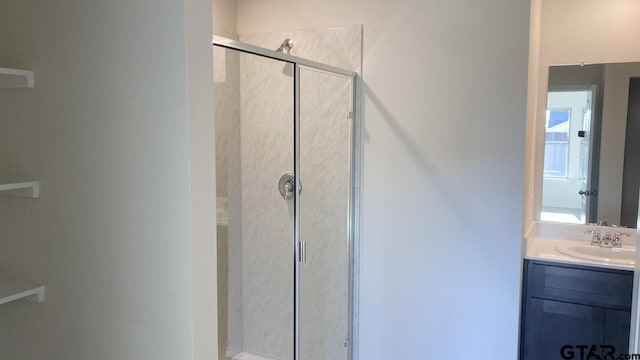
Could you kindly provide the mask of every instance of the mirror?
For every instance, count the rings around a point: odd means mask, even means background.
[[[544,119],[544,150],[540,220],[582,224],[604,221],[609,224],[636,228],[640,180],[640,63],[613,63],[611,64],[551,66],[549,70],[546,115]]]

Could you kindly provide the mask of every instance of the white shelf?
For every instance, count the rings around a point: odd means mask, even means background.
[[[13,301],[22,299],[38,303],[44,302],[44,293],[45,291],[44,286],[34,286],[29,284],[21,283],[0,278],[0,304],[4,304]]]
[[[25,70],[6,68],[0,68],[0,89],[15,88],[33,88],[34,84],[33,72],[29,70]]]
[[[39,198],[39,181],[19,182],[14,182],[0,181],[0,194],[10,195],[17,196],[35,198]]]

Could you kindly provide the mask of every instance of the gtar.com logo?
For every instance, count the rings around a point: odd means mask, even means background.
[[[615,347],[611,345],[566,345],[561,348],[561,358],[567,360],[573,359],[586,360],[615,360]]]
[[[560,351],[561,358],[565,360],[620,360],[624,359],[628,360],[635,359],[640,359],[640,354],[620,354],[616,356],[616,348],[612,345],[564,345]]]

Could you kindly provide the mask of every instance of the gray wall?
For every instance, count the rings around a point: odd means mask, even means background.
[[[606,64],[604,73],[606,90],[604,96],[602,134],[602,143],[600,155],[600,169],[598,211],[599,219],[607,221],[611,224],[621,224],[621,219],[623,175],[625,164],[625,151],[630,79],[634,77],[640,76],[640,63],[617,63],[613,64]],[[635,219],[630,226],[636,227]]]
[[[548,84],[550,89],[557,90],[562,90],[568,87],[575,87],[588,88],[592,85],[597,85],[601,89],[603,82],[603,75],[604,67],[601,63],[594,65],[588,65],[580,66],[576,65],[572,66],[553,66],[549,68],[549,80]]]
[[[189,50],[209,48],[210,12],[203,1],[82,1],[70,0],[52,2],[26,1],[3,1],[0,17],[0,66],[34,69],[35,89],[0,92],[0,174],[42,181],[41,197],[35,200],[0,198],[0,263],[4,274],[46,285],[47,292],[44,304],[17,302],[0,305],[0,359],[22,360],[33,359],[191,359],[195,348],[201,356],[210,350],[194,336],[192,316],[214,324],[216,319],[191,312],[202,308],[192,300],[192,271],[199,272],[198,281],[208,282],[213,290],[216,282],[192,260],[192,246],[215,267],[215,249],[209,254],[190,237],[208,234],[192,227],[192,214],[202,215],[200,206],[190,202],[191,172],[199,173],[191,157],[207,147],[190,149],[190,129],[205,133],[195,120],[201,114],[211,123],[210,94],[206,90],[211,78],[211,60],[204,54],[201,61],[191,58]],[[209,78],[199,87],[189,71]],[[215,299],[199,293],[198,299],[215,303]],[[208,98],[202,107],[197,92]],[[199,323],[197,331],[208,329],[207,324]],[[202,243],[215,243],[210,236]],[[193,12],[207,16],[188,17]]]
[[[241,34],[346,24],[364,24],[364,175],[363,186],[360,348],[361,359],[482,358],[511,359],[517,358],[520,269],[525,109],[527,70],[529,1],[493,0],[488,2],[450,1],[376,1],[240,0],[238,4],[238,29]]]
[[[637,140],[640,135],[640,78],[630,78],[628,109],[628,115],[626,133],[622,195],[621,216],[621,220],[620,224],[624,226],[633,227],[637,225],[638,217],[638,201],[640,178],[640,145]]]

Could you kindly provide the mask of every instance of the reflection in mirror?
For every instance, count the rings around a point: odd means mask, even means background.
[[[550,66],[545,123],[542,192],[540,220],[582,224],[602,221],[612,225],[636,227],[640,178],[640,142],[635,139],[640,139],[640,63],[621,63],[579,66]]]
[[[580,223],[585,223],[590,207],[591,196],[574,196],[579,192],[589,188],[588,179],[590,141],[588,135],[592,133],[590,126],[592,113],[592,99],[594,90],[555,91],[549,91],[548,96],[545,129],[545,148],[543,182],[543,219],[551,217],[563,222]]]

